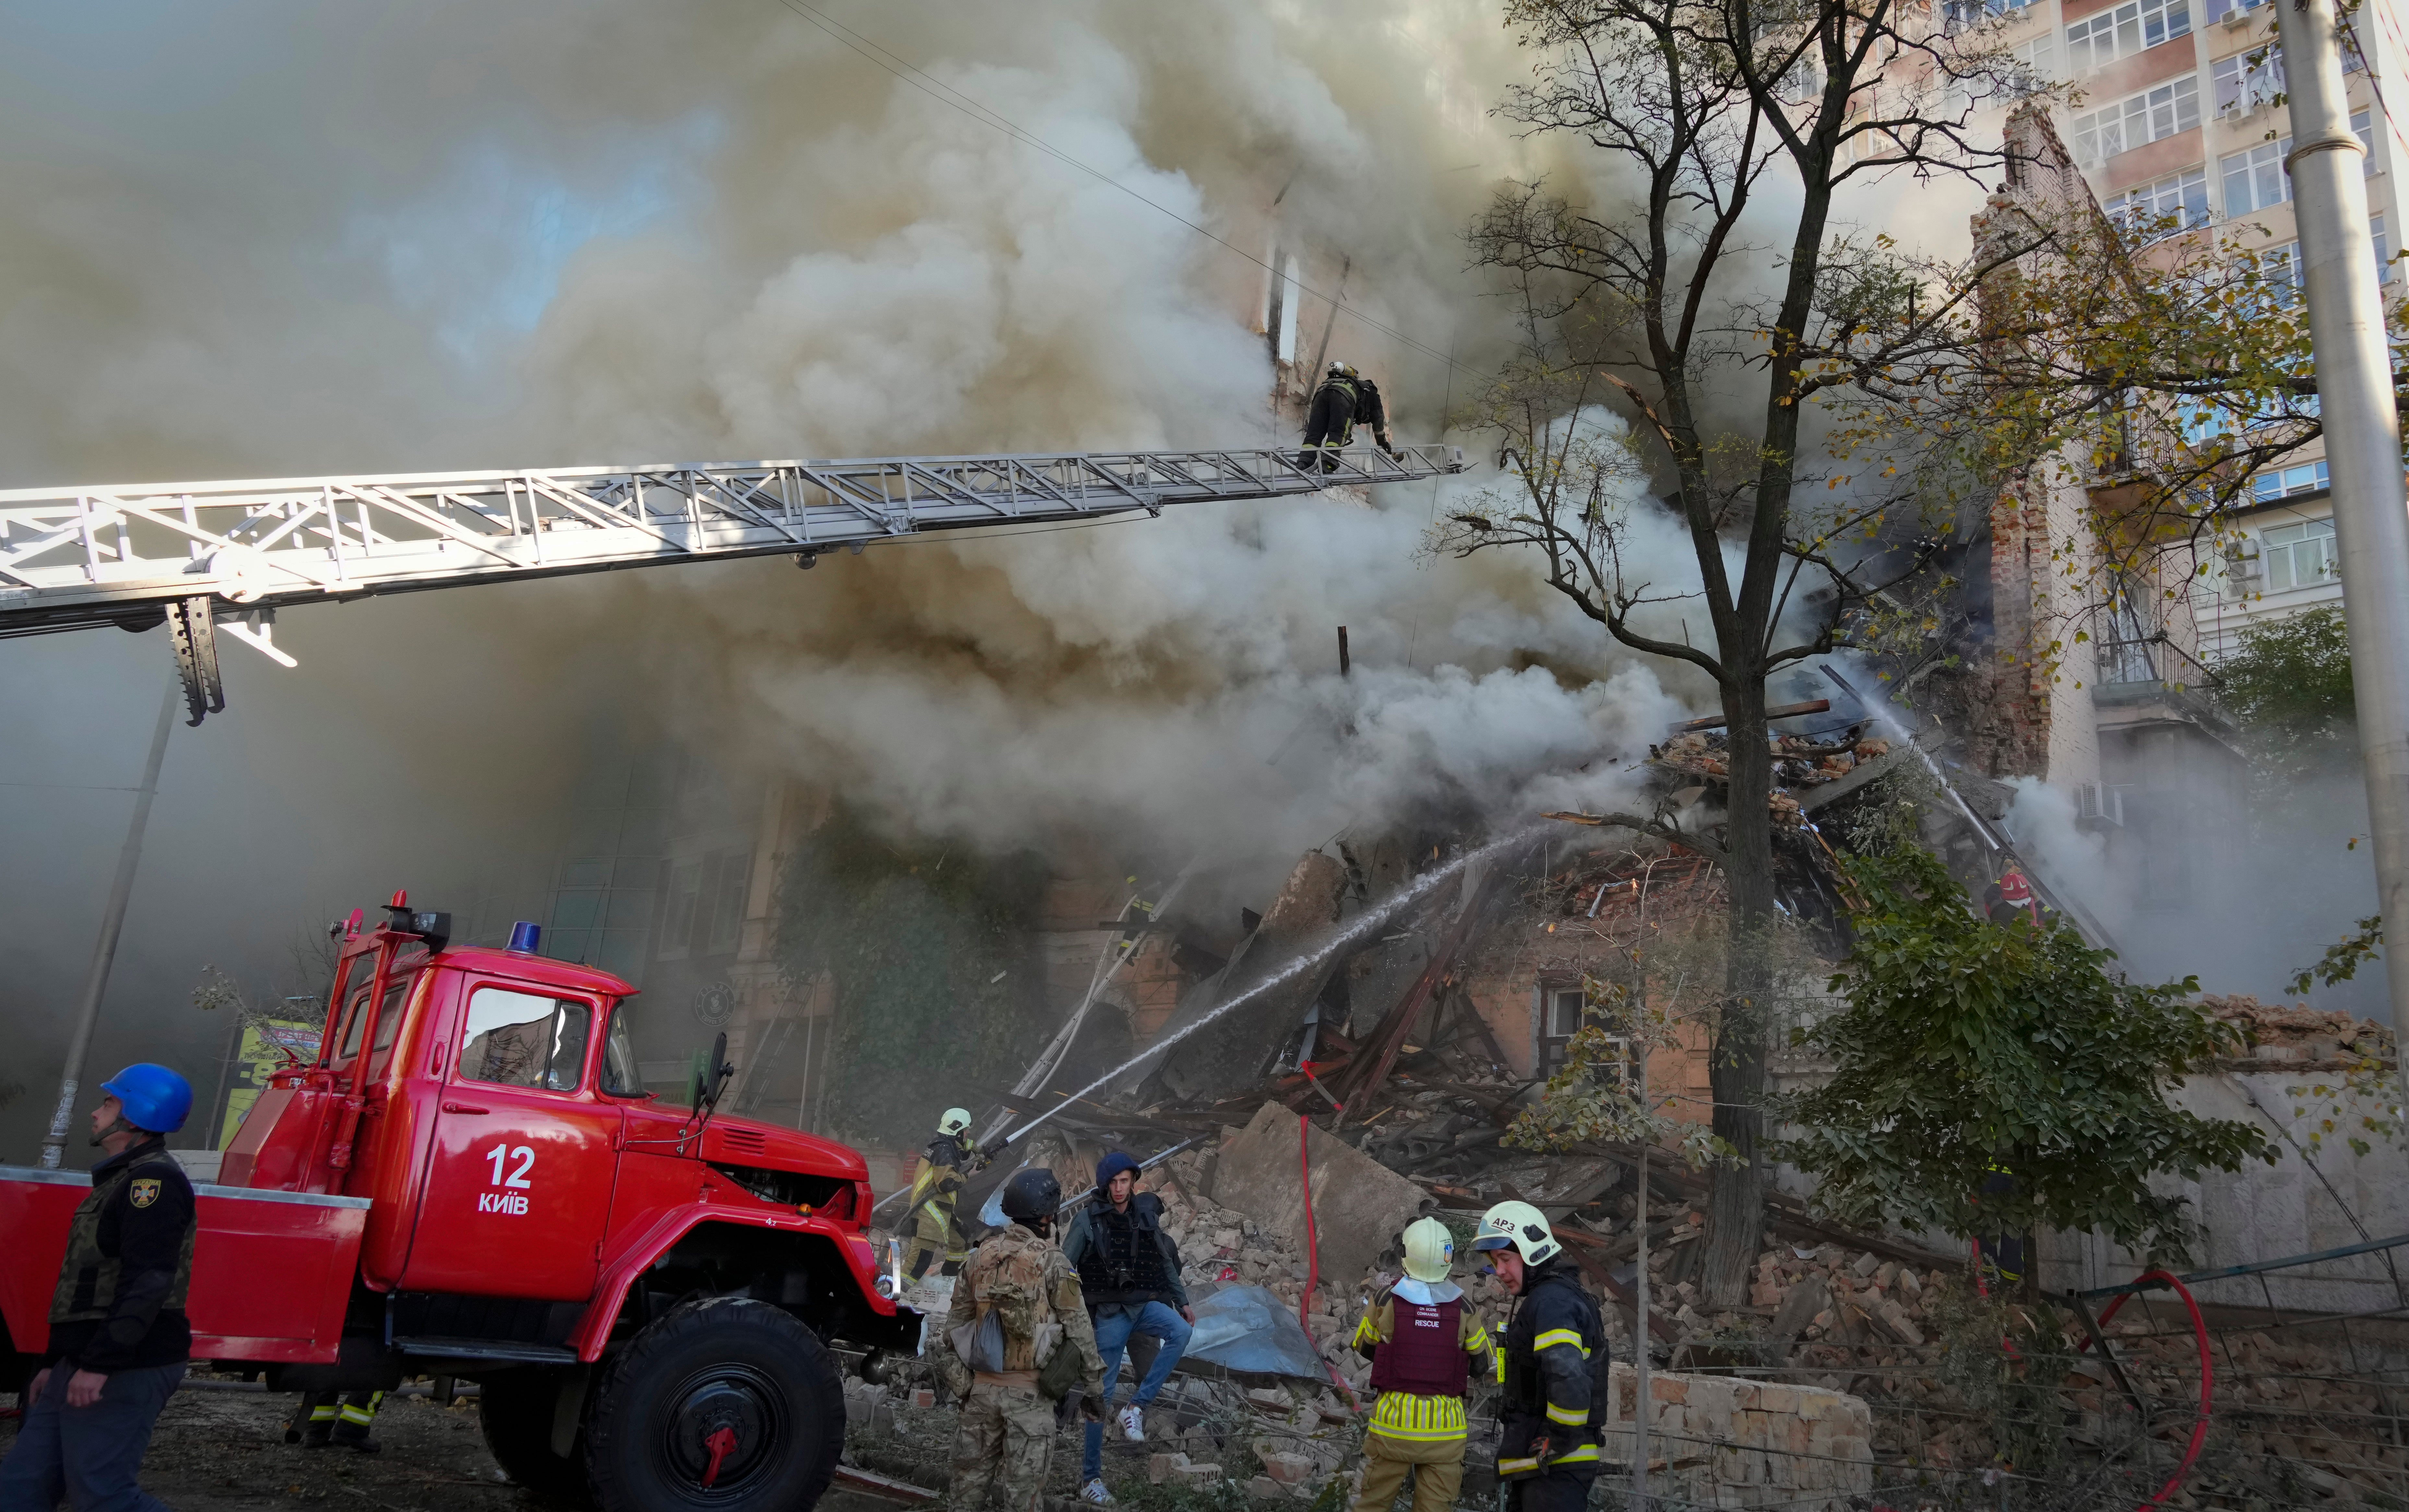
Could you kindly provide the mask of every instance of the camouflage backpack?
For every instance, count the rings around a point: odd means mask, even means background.
[[[1038,1370],[1056,1350],[1063,1332],[1048,1295],[1045,1245],[1041,1240],[1019,1243],[1000,1236],[980,1247],[960,1280],[972,1289],[975,1308],[972,1321],[956,1330],[952,1340],[957,1353],[976,1373]]]

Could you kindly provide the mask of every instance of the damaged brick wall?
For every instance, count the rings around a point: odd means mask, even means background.
[[[1791,1512],[1848,1512],[1874,1489],[1871,1408],[1863,1399],[1821,1388],[1708,1375],[1653,1373],[1651,1379],[1650,1459],[1662,1478],[1651,1488],[1655,1494],[1707,1507],[1782,1507]],[[1629,1364],[1611,1365],[1611,1418],[1603,1434],[1602,1458],[1627,1464],[1634,1454],[1637,1375]]]

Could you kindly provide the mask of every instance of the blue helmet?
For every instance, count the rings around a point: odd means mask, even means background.
[[[185,1123],[195,1098],[190,1083],[176,1071],[155,1063],[134,1063],[102,1084],[102,1089],[119,1099],[125,1122],[147,1131],[163,1134],[178,1131]]]

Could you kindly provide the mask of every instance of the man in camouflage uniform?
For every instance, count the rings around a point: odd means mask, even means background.
[[[945,1333],[950,1347],[939,1352],[945,1386],[963,1401],[954,1449],[947,1512],[982,1512],[990,1489],[1001,1478],[1005,1512],[1037,1512],[1056,1433],[1055,1404],[1039,1387],[1040,1368],[1053,1349],[1076,1348],[1086,1412],[1098,1416],[1103,1393],[1103,1365],[1075,1269],[1049,1237],[1061,1189],[1050,1172],[1031,1168],[1015,1174],[1000,1201],[1010,1226],[979,1246],[958,1281]]]

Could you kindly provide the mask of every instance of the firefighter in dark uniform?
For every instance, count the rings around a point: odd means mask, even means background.
[[[284,1431],[284,1442],[311,1448],[344,1447],[362,1453],[380,1453],[382,1445],[370,1435],[370,1429],[385,1394],[381,1391],[312,1391],[304,1392]]]
[[[129,1066],[101,1087],[108,1094],[92,1115],[92,1143],[108,1153],[93,1169],[91,1189],[75,1213],[49,1320],[49,1339],[40,1368],[21,1397],[24,1417],[16,1443],[0,1469],[0,1512],[51,1512],[65,1500],[79,1512],[167,1512],[163,1503],[140,1490],[137,1475],[156,1418],[185,1372],[192,1339],[185,1305],[197,1226],[192,1185],[165,1146],[165,1136],[182,1128],[194,1100],[189,1083],[169,1068],[147,1063]]]
[[[1339,450],[1352,443],[1355,425],[1360,423],[1369,425],[1382,450],[1394,454],[1384,405],[1377,386],[1344,362],[1334,362],[1308,406],[1305,449],[1298,458],[1298,467],[1309,469],[1318,465],[1324,473],[1337,470]]]
[[[1490,1256],[1493,1270],[1518,1304],[1505,1331],[1498,1368],[1503,1394],[1496,1475],[1508,1490],[1507,1512],[1580,1512],[1599,1472],[1599,1431],[1608,1410],[1607,1336],[1599,1308],[1570,1269],[1545,1217],[1529,1203],[1507,1201],[1484,1213],[1471,1248]]]

